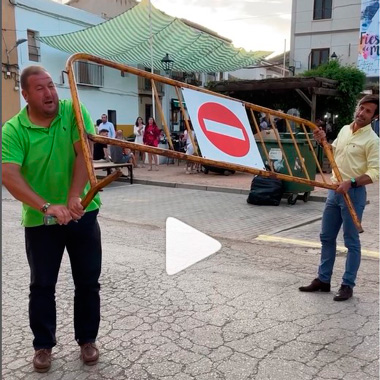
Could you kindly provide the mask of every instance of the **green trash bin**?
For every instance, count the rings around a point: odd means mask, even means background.
[[[288,160],[293,176],[303,178],[307,178],[303,170],[295,147],[289,133],[282,133],[280,136],[282,146]],[[295,136],[302,157],[310,178],[311,180],[315,180],[316,170],[316,164],[307,140],[304,133],[299,133]],[[288,204],[295,204],[300,193],[303,193],[302,198],[304,202],[307,202],[314,187],[300,183],[287,181],[283,181],[284,187],[284,193],[288,195]],[[288,175],[290,174],[288,170],[281,150],[277,141],[266,139],[264,142],[275,170],[280,173]],[[267,160],[262,148],[261,141],[256,141],[264,163],[268,164]],[[309,136],[313,144],[314,149],[316,149],[316,144],[312,138],[312,133]]]

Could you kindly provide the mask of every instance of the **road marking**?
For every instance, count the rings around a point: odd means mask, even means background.
[[[321,248],[320,242],[306,240],[285,238],[277,236],[263,235],[259,235],[255,240],[261,241],[285,243],[289,244],[309,247],[316,248]],[[362,256],[372,257],[375,258],[379,258],[379,251],[374,251],[365,249],[361,249]],[[337,251],[344,252],[342,253],[347,253],[347,248],[343,246],[337,246]]]

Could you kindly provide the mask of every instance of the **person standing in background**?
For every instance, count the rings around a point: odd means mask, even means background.
[[[115,128],[112,122],[109,122],[106,114],[102,114],[101,117],[101,124],[98,126],[99,130],[104,130],[104,129],[108,130],[108,137],[111,138],[115,138],[116,133],[115,132]]]
[[[161,131],[156,124],[155,120],[151,116],[148,121],[148,125],[145,127],[145,131],[143,137],[143,141],[145,145],[156,147],[158,146],[160,137]],[[148,160],[150,167],[147,171],[151,171],[153,170],[152,163],[152,155],[155,166],[155,170],[159,171],[157,163],[158,159],[156,154],[148,153]]]
[[[136,120],[134,127],[135,141],[133,141],[137,144],[141,144],[142,145],[144,144],[143,139],[145,128],[142,117],[138,117]],[[138,152],[135,152],[135,159],[138,167],[138,161],[139,155],[142,162],[141,167],[145,167],[144,162],[145,164],[145,152],[140,151],[136,151]]]
[[[183,139],[185,142],[186,154],[189,155],[194,155],[195,151],[190,135],[187,130],[186,128],[183,135]],[[198,171],[199,167],[197,163],[187,161],[186,164],[185,173],[188,174]],[[191,135],[194,141],[195,141],[195,133],[193,129],[192,124],[189,122],[190,129]]]

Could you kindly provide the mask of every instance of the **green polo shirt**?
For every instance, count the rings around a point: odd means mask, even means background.
[[[80,140],[71,100],[60,100],[58,113],[48,129],[33,124],[29,119],[26,106],[18,114],[4,124],[2,131],[2,163],[11,163],[20,165],[22,175],[33,190],[48,202],[52,204],[67,204],[73,175],[74,164],[76,156],[74,148],[74,143]],[[23,203],[22,224],[26,227],[38,226],[43,224],[43,213]],[[95,128],[87,109],[82,105],[82,112],[86,131],[95,134]],[[92,211],[100,208],[100,199],[97,194],[85,211]],[[90,186],[88,182],[81,197],[83,198]]]

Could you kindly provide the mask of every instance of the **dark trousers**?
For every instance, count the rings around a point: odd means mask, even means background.
[[[99,278],[101,270],[101,237],[99,225],[97,219],[98,210],[85,213],[78,223],[72,222],[65,226],[56,225],[31,227],[25,227],[26,251],[31,273],[29,304],[29,312],[30,326],[34,335],[33,345],[35,349],[50,348],[56,345],[56,314],[55,289],[64,249],[68,251],[75,288],[74,303],[74,321],[75,339],[79,344],[95,342],[99,328],[100,316]]]

